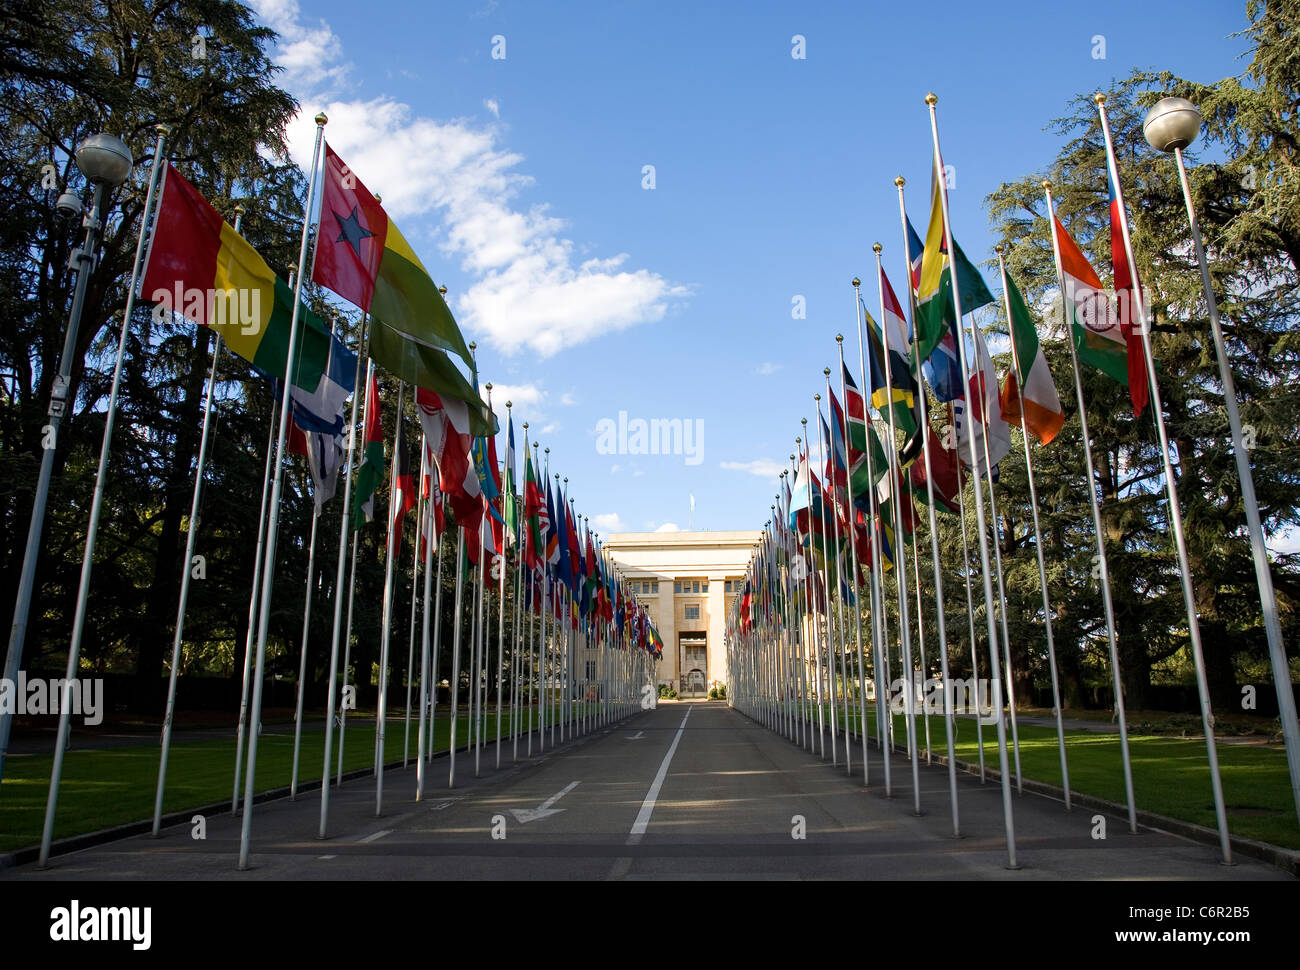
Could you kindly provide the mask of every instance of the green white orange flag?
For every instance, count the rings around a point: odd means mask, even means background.
[[[1018,371],[1009,371],[999,396],[1002,419],[1033,433],[1045,444],[1050,443],[1064,425],[1064,414],[1052,376],[1042,351],[1036,328],[1021,294],[1011,278],[1006,276],[1006,294],[1010,312],[1010,329],[1019,366]]]
[[[357,472],[356,486],[353,495],[353,528],[360,527],[362,513],[367,523],[373,521],[374,494],[384,477],[384,454],[376,377],[371,365],[365,403],[364,424],[364,434],[362,446],[362,460]]]
[[[370,314],[369,354],[378,364],[404,381],[437,393],[441,398],[468,402],[474,435],[495,434],[495,422],[478,393],[447,354],[452,352],[471,368],[474,361],[457,324],[436,285],[414,251],[378,201],[326,143],[321,216],[311,278]]]
[[[1065,306],[1071,320],[1072,335],[1079,360],[1101,371],[1124,386],[1129,386],[1129,370],[1126,338],[1117,315],[1097,275],[1078,246],[1055,216],[1053,224],[1059,258]],[[1134,399],[1135,415],[1140,414],[1141,405]]]

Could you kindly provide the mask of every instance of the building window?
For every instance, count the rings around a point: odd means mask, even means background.
[[[674,594],[681,594],[682,590],[682,584],[679,582],[674,582]]]
[[[698,620],[700,617],[700,607],[698,604],[686,605],[684,611],[684,618],[687,620]]]
[[[700,593],[700,585],[699,581],[694,581],[692,585],[693,586],[692,591],[694,593]]]
[[[724,589],[725,593],[730,594],[732,591],[732,580],[726,580],[725,582]]]
[[[651,593],[656,594],[658,593],[658,583],[656,579],[651,582]]]
[[[708,583],[706,579],[701,585],[701,592],[706,593],[708,592]]]

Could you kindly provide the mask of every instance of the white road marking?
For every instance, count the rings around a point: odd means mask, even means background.
[[[364,843],[374,842],[392,833],[392,830],[380,830],[360,839],[359,842]]]
[[[575,780],[559,792],[543,802],[535,809],[510,809],[516,820],[523,824],[553,815],[563,811],[563,809],[555,809],[551,807],[561,798],[576,787],[580,782]]]
[[[644,731],[639,731],[634,735],[628,736],[627,740],[638,740],[644,738]]]
[[[688,707],[677,732],[659,768],[630,832],[628,844],[638,844],[647,829],[659,793],[666,776],[668,768],[682,736],[685,726],[694,705]]]
[[[320,860],[331,860],[337,857],[334,855],[323,855],[317,858]]]

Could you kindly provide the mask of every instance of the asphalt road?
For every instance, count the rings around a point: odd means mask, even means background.
[[[509,743],[498,772],[492,743],[483,751],[482,778],[473,778],[473,757],[457,756],[457,787],[447,788],[447,758],[433,759],[424,801],[414,802],[415,769],[386,770],[384,815],[375,818],[374,778],[353,780],[331,795],[331,839],[318,840],[319,791],[255,807],[251,870],[238,872],[239,820],[224,814],[207,818],[206,840],[194,840],[190,824],[165,829],[161,838],[134,837],[54,858],[45,872],[28,865],[0,871],[0,880],[193,879],[259,880],[418,879],[986,879],[990,880],[1131,879],[1249,880],[1290,878],[1277,869],[1242,857],[1233,868],[1219,866],[1214,848],[1145,828],[1133,836],[1122,817],[1108,817],[1108,839],[1092,839],[1093,812],[1030,793],[1014,799],[1020,870],[1007,870],[999,785],[959,773],[962,839],[952,838],[946,768],[920,766],[922,816],[912,816],[910,769],[895,756],[893,798],[883,797],[879,751],[871,751],[872,786],[864,788],[857,749],[851,775],[767,730],[720,702],[668,703],[546,752],[512,763]]]

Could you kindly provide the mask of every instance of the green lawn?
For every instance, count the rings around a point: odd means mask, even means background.
[[[66,753],[54,832],[55,840],[152,817],[159,762],[159,745],[151,743],[102,749],[71,750]],[[167,814],[217,802],[229,803],[233,787],[236,743],[232,733],[230,738],[172,743],[163,812]],[[52,755],[8,755],[0,795],[0,852],[39,844],[52,766]],[[292,724],[266,724],[259,740],[256,788],[259,792],[289,786],[294,742]],[[372,713],[348,716],[344,764],[345,772],[372,766],[376,724]],[[299,784],[320,780],[324,745],[324,730],[303,731],[299,777]],[[405,745],[404,722],[390,718],[385,729],[385,762],[401,761]],[[449,744],[450,718],[438,715],[432,750],[445,751]],[[487,708],[484,756],[492,750],[496,735],[496,710]],[[458,746],[467,744],[469,722],[462,713],[457,722]],[[410,757],[414,762],[417,745],[417,721],[413,717],[410,732]],[[331,771],[336,770],[338,734],[335,730]],[[502,736],[508,738],[509,711],[502,715]],[[521,726],[527,729],[527,710],[521,713]],[[320,798],[318,791],[305,797]]]
[[[1284,750],[1275,747],[1218,743],[1217,750],[1231,834],[1300,850],[1300,836]],[[1182,738],[1129,734],[1135,798],[1137,808],[1217,829],[1204,739]],[[1126,804],[1119,735],[1066,730],[1065,735],[1071,790]],[[1019,724],[1021,765],[1025,778],[1061,787],[1060,759],[1055,728]],[[973,765],[978,764],[977,722],[959,716],[955,740],[956,757]],[[985,767],[998,770],[996,724],[983,727]],[[947,752],[944,725],[941,715],[930,715],[931,748],[936,755]],[[905,716],[895,715],[895,741],[902,747],[906,736]],[[918,747],[925,748],[924,715],[917,715]],[[874,707],[868,706],[868,729],[876,737]],[[1009,768],[1015,772],[1009,728],[1007,736]]]

